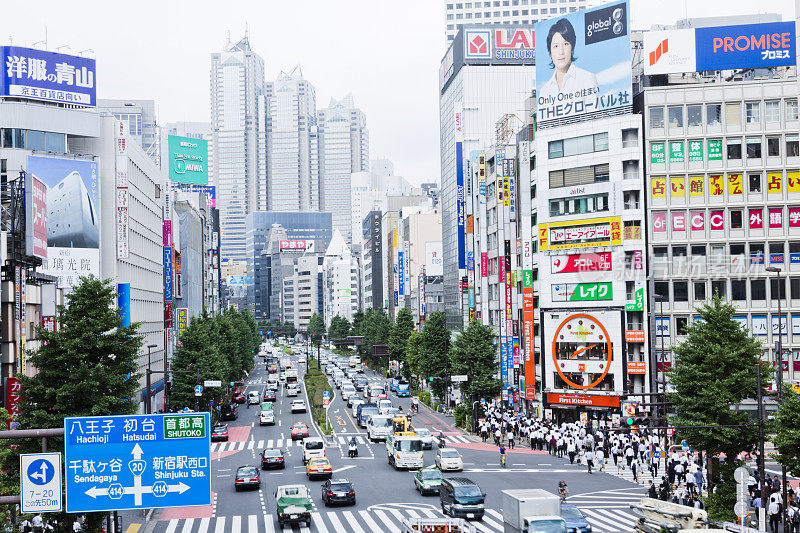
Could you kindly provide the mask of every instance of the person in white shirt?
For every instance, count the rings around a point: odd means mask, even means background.
[[[566,19],[562,18],[553,24],[550,29],[546,40],[548,52],[551,58],[551,64],[554,70],[553,76],[543,85],[538,94],[538,99],[545,106],[551,105],[583,102],[585,107],[588,102],[594,103],[599,93],[596,75],[574,65],[576,59],[575,55],[576,35],[572,24]],[[584,110],[572,109],[577,112],[598,110],[592,107]]]

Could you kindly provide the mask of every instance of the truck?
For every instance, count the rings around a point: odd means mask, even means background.
[[[711,532],[722,532],[724,529],[709,529],[708,513],[704,510],[651,498],[641,498],[640,503],[629,506],[641,514],[635,526],[635,531],[641,533],[660,533],[665,532],[676,533],[701,530]]]
[[[404,431],[402,432],[390,432],[386,438],[386,446],[388,463],[398,470],[402,468],[411,469],[423,468],[423,451],[422,440],[412,431]]]
[[[401,533],[478,533],[477,527],[462,519],[444,518],[408,518],[403,521]]]
[[[544,533],[567,533],[566,521],[561,517],[560,497],[542,489],[510,489],[501,491],[504,528],[504,533],[528,533],[534,531]]]
[[[288,523],[292,524],[305,522],[307,527],[311,527],[311,521],[312,501],[309,490],[305,485],[299,484],[278,486],[275,493],[277,510],[278,523],[281,529]]]

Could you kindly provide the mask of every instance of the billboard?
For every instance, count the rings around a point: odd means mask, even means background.
[[[29,172],[25,176],[25,207],[26,253],[43,259],[47,258],[47,186]]]
[[[4,67],[0,79],[0,95],[44,101],[49,101],[88,106],[96,106],[95,60],[93,59],[36,49],[11,46],[1,47]]]
[[[540,122],[567,118],[632,105],[631,60],[629,25],[629,5],[626,1],[591,9],[583,10],[554,19],[543,21],[536,24],[536,61],[537,117]]]
[[[443,275],[442,245],[442,241],[425,241],[425,272],[427,276],[439,276]]]
[[[173,183],[172,186],[174,190],[179,190],[183,192],[196,193],[203,193],[206,197],[206,207],[216,208],[216,187],[212,185],[202,185],[178,183]]]
[[[283,240],[279,241],[279,251],[293,251],[314,252],[314,240]]]
[[[602,252],[600,253],[572,254],[573,255],[551,255],[551,273],[574,273],[592,271],[610,271],[612,268],[612,256],[611,252]]]
[[[169,179],[174,183],[208,185],[208,141],[201,139],[169,135],[168,142]]]
[[[543,223],[538,225],[540,250],[561,250],[581,248],[620,245],[622,242],[621,221],[620,217],[603,218],[551,223]]]
[[[47,225],[47,258],[43,260],[41,272],[58,278],[58,287],[69,288],[78,283],[78,277],[92,274],[99,277],[100,271],[99,248],[99,189],[97,164],[92,161],[34,156],[28,156],[28,173],[46,186]]]
[[[644,58],[644,71],[647,75],[752,68],[763,68],[794,65],[796,60],[795,27],[794,22],[773,22],[769,23],[709,27],[674,30],[645,32],[643,36]]]

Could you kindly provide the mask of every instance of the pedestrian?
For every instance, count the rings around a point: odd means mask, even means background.
[[[657,491],[653,481],[650,481],[650,482],[647,494],[649,498],[657,499]]]
[[[588,471],[589,474],[592,474],[592,470],[594,463],[594,454],[591,449],[592,448],[588,448],[585,453],[585,457]]]
[[[638,483],[639,482],[638,477],[638,467],[639,465],[638,460],[635,456],[631,462],[630,468],[631,468],[632,473],[634,482]]]
[[[567,445],[567,450],[570,462],[570,464],[574,464],[574,460],[576,455],[576,448],[574,443],[572,439],[570,439],[568,444]]]
[[[776,499],[771,499],[768,508],[769,522],[772,533],[777,533],[781,520],[780,505]]]
[[[604,471],[605,462],[605,458],[604,453],[602,447],[598,447],[595,453],[595,458],[597,463],[598,469],[600,472]]]
[[[701,468],[698,468],[694,473],[695,481],[696,489],[697,487],[698,496],[702,496],[703,488],[704,484],[703,483],[703,472]]]
[[[800,532],[800,508],[798,508],[797,504],[793,502],[788,509],[788,516],[790,527],[790,533],[796,533]]]
[[[508,433],[508,448],[510,449],[514,449],[515,445],[515,439],[513,429],[510,429]]]

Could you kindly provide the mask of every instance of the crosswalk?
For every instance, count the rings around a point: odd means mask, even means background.
[[[643,490],[637,486],[629,488],[608,490],[579,494],[568,498],[567,503],[574,505],[583,511],[595,531],[599,530],[608,532],[615,531],[632,531],[638,518],[636,514],[630,509],[630,505],[637,504],[644,495]]]
[[[261,450],[265,448],[273,448],[298,447],[302,446],[302,439],[295,440],[279,438],[277,439],[271,439],[240,441],[217,442],[211,443],[211,452],[239,451],[247,449],[252,449]],[[460,443],[472,443],[467,437],[459,435],[449,435],[444,437],[449,444]],[[339,435],[336,440],[340,446],[347,446],[351,437],[348,435]],[[371,444],[366,436],[354,435],[359,446]]]
[[[312,511],[312,524],[310,528],[298,525],[286,525],[281,531],[274,514],[254,514],[192,519],[177,519],[158,521],[153,533],[274,533],[278,531],[289,532],[299,531],[305,533],[373,533],[377,532],[400,533],[403,529],[403,521],[407,519],[420,518],[442,518],[442,514],[431,506],[421,506],[414,508],[395,508],[390,505],[372,507],[366,510]],[[636,520],[634,515],[621,509],[583,509],[588,521],[592,524],[595,533],[615,533],[632,531]],[[487,509],[482,521],[471,522],[482,533],[500,533],[504,531],[502,512],[494,509]]]

